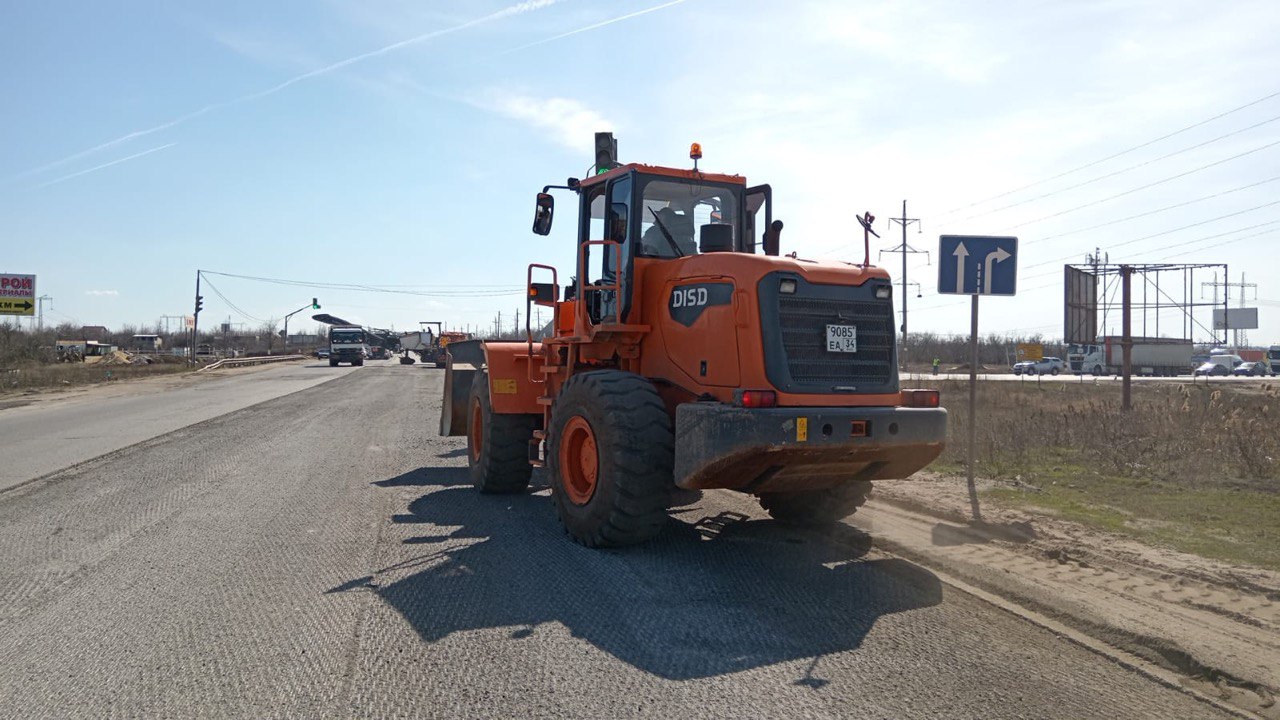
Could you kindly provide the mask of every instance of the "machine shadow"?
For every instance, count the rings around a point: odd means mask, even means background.
[[[942,586],[934,574],[900,559],[865,559],[871,539],[848,525],[829,532],[800,531],[735,513],[708,514],[689,507],[651,543],[621,550],[591,550],[576,545],[561,530],[547,495],[485,496],[465,486],[466,471],[460,468],[426,468],[374,484],[379,486],[436,485],[392,520],[397,523],[421,523],[426,534],[403,541],[408,545],[429,545],[433,551],[330,590],[371,589],[404,616],[424,641],[432,643],[459,631],[510,627],[509,642],[525,642],[542,623],[560,623],[575,636],[637,668],[672,681],[708,677],[799,659],[810,659],[857,648],[882,616],[938,605]],[[389,585],[369,580],[385,574]]]

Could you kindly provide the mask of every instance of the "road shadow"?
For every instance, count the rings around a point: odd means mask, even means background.
[[[398,611],[428,644],[470,629],[510,628],[509,642],[527,641],[543,623],[560,623],[576,637],[643,671],[672,680],[710,677],[797,659],[812,659],[857,648],[881,616],[935,606],[941,601],[941,584],[934,574],[901,559],[866,559],[871,540],[857,529],[842,525],[828,532],[801,531],[731,512],[710,515],[687,505],[657,539],[638,547],[605,551],[582,548],[563,534],[546,493],[507,496],[482,495],[467,486],[465,468],[425,469],[374,484],[381,487],[438,484],[392,520],[397,524],[419,524],[423,532],[404,541],[409,546],[434,546],[433,550],[349,581],[329,591],[372,590]],[[827,681],[813,676],[814,662],[795,683],[819,688]]]
[[[415,469],[394,477],[369,483],[374,486],[381,487],[449,487],[461,485],[471,486],[467,467],[426,467]]]
[[[940,522],[933,526],[931,533],[933,546],[955,546],[969,544],[984,544],[994,540],[1001,540],[1018,544],[1025,544],[1033,541],[1038,537],[1034,527],[1030,522],[998,523],[990,523],[974,521],[964,525],[958,525]]]

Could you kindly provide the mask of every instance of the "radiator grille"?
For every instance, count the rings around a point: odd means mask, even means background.
[[[895,337],[892,303],[882,301],[805,297],[801,295],[779,295],[779,325],[784,353],[791,378],[794,382],[857,386],[886,384],[891,381]],[[826,327],[830,325],[854,325],[857,329],[857,353],[828,352],[826,348]]]

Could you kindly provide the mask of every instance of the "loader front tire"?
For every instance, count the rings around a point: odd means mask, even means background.
[[[473,485],[482,493],[516,493],[524,491],[528,486],[532,471],[528,454],[529,442],[538,423],[537,415],[492,413],[487,372],[477,372],[473,380],[468,407],[468,448],[469,474]]]
[[[639,376],[613,369],[576,374],[567,381],[553,407],[546,454],[554,501],[562,525],[574,540],[588,547],[616,547],[640,543],[655,536],[664,526],[673,486],[674,439],[670,417],[653,384]]]
[[[866,501],[872,489],[872,482],[864,480],[856,480],[828,489],[796,492],[768,492],[759,494],[760,505],[776,520],[785,524],[803,526],[817,526],[833,524],[855,513]]]

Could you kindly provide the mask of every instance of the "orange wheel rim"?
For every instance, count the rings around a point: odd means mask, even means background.
[[[483,434],[484,430],[482,408],[479,398],[475,398],[472,403],[470,418],[469,447],[471,460],[476,463],[479,462],[484,439]]]
[[[596,488],[599,472],[599,459],[597,446],[593,430],[588,422],[580,416],[573,416],[565,426],[559,449],[559,465],[563,488],[568,499],[575,504],[582,505],[588,502],[592,497]]]

